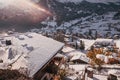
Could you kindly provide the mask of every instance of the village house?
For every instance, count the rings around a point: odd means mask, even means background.
[[[5,69],[3,68],[8,69],[8,68],[12,70],[16,69],[20,71],[26,75],[30,77],[34,80],[49,80],[55,76],[57,72],[59,65],[58,65],[55,64],[55,60],[54,58],[58,53],[60,54],[62,49],[64,45],[63,43],[59,42],[41,35],[42,34],[32,33],[25,33],[23,34],[18,34],[7,36],[1,37],[4,38],[0,42],[4,42],[5,43],[1,43],[1,47],[7,49],[7,51],[4,49],[0,49],[1,52],[5,52],[0,57],[0,59],[4,62],[0,63],[0,68]],[[2,65],[5,65],[6,63],[6,67],[2,67]],[[11,57],[10,58],[9,60],[7,56]],[[60,64],[61,61],[59,61],[59,64]],[[6,40],[6,44],[5,42]],[[9,46],[8,44],[9,42]]]

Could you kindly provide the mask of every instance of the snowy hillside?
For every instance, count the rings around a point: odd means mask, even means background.
[[[93,36],[90,38],[94,38],[95,36],[107,38],[110,37],[108,38],[113,38],[114,35],[120,35],[120,21],[115,19],[114,18],[114,14],[116,14],[115,12],[111,12],[103,15],[93,15],[83,18],[72,20],[67,22],[63,22],[62,24],[58,26],[57,23],[58,22],[52,21],[44,21],[41,23],[48,26],[44,27],[43,27],[39,30],[38,29],[38,33],[39,31],[45,33],[47,32],[47,33],[51,34],[58,30],[62,30],[66,33],[64,34],[73,34],[85,36],[82,38],[87,38],[89,36]]]
[[[78,3],[84,1],[86,1],[94,3],[102,3],[115,2],[120,2],[120,0],[57,0],[60,2],[71,2]]]
[[[67,34],[78,34],[84,36],[84,39],[90,32],[90,35],[94,35],[91,37],[94,37],[97,32],[97,36],[102,37],[112,37],[116,34],[120,35],[120,30],[119,25],[120,27],[120,23],[119,19],[120,19],[119,15],[120,1],[118,0],[51,0],[53,1],[47,0],[47,5],[49,5],[49,11],[50,9],[52,13],[53,11],[53,16],[49,18],[45,21],[42,21],[41,24],[42,24],[40,30],[39,30],[36,32],[48,33],[50,34],[56,32],[58,30],[62,30]],[[75,4],[76,3],[78,4]],[[106,4],[103,4],[104,3]]]

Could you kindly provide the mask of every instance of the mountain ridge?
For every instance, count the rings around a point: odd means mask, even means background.
[[[58,1],[63,3],[66,2],[66,3],[69,2],[79,3],[83,1],[85,1],[93,3],[105,3],[114,2],[112,3],[120,2],[119,0],[58,0]]]

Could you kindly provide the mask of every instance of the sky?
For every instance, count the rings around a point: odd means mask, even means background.
[[[14,19],[15,20],[19,22],[20,21],[25,21],[23,20],[27,21],[28,19],[28,22],[32,22],[30,21],[34,22],[41,21],[39,20],[45,17],[45,14],[50,14],[50,12],[37,5],[37,4],[32,1],[28,0],[0,0],[0,20],[3,21],[13,21],[14,23]]]

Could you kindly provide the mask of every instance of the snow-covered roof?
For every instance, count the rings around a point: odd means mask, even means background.
[[[17,34],[10,36],[4,37],[4,40],[11,40],[12,44],[11,46],[17,47],[19,46],[23,48],[20,48],[21,53],[26,51],[23,50],[27,50],[25,54],[21,55],[21,57],[12,65],[12,69],[19,69],[21,67],[29,68],[27,69],[30,71],[29,76],[32,77],[33,77],[33,75],[45,65],[51,58],[57,54],[57,53],[64,45],[63,43],[59,42],[41,35],[42,34],[32,33],[27,33],[23,34]]]
[[[78,50],[76,50],[73,48],[65,46],[62,50],[65,54],[66,56],[71,57],[72,55],[72,57],[71,61],[74,60],[80,59],[88,63],[89,63],[89,59],[90,60],[86,55],[86,54]]]
[[[95,40],[83,39],[79,39],[83,41],[84,41],[85,45],[85,50],[89,49],[95,42]]]
[[[116,74],[118,70],[110,70],[109,69],[108,74]]]
[[[116,64],[112,65],[109,65],[108,64],[100,66],[104,68],[116,69],[120,69],[120,66]]]
[[[84,64],[80,65],[76,64],[77,65],[69,65],[69,68],[74,69],[76,71],[86,70],[84,69],[89,65]]]
[[[28,68],[30,71],[30,72],[29,76],[32,77],[33,77],[33,75],[47,63],[57,52],[57,51],[61,49],[63,45],[59,45],[56,47],[51,47],[51,46],[48,48],[44,47],[46,46],[40,47],[40,48],[35,50],[30,53],[29,54],[28,62],[30,63]]]
[[[73,51],[75,51],[75,49],[67,46],[66,46],[61,50],[65,53],[69,53]]]
[[[80,51],[76,50],[73,48],[66,46],[62,49],[63,53],[65,53],[66,56],[71,57],[75,56],[80,54]]]
[[[52,46],[52,47],[56,46],[56,48],[58,43],[61,44],[60,42],[54,40],[41,35],[42,34],[32,33],[26,33],[24,34],[17,34],[12,36],[8,36],[3,39],[6,40],[11,40],[13,45],[22,46],[27,47],[25,46],[29,47],[33,47],[35,49],[39,48],[41,46]]]
[[[61,57],[65,58],[66,56],[62,54],[58,53],[55,57]]]
[[[89,63],[90,59],[86,56],[87,55],[81,52],[80,51],[78,55],[74,55],[71,60],[71,61],[75,60],[79,60],[78,59],[83,61],[87,63]]]
[[[80,56],[79,54],[74,56],[71,58],[71,61],[75,60],[80,59],[81,54]],[[84,55],[83,54],[83,56],[84,56]]]
[[[113,40],[114,39],[109,39],[99,38],[95,40],[97,41],[95,42],[112,42]]]
[[[115,40],[116,45],[120,50],[120,40]]]

